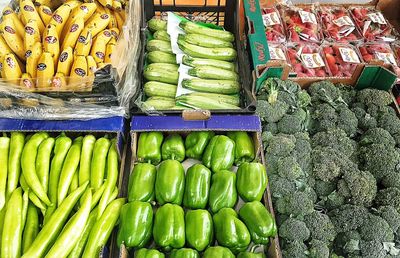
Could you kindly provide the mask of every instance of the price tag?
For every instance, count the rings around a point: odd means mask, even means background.
[[[387,23],[382,13],[378,12],[374,13],[367,14],[367,15],[370,19],[372,22],[384,25],[388,24]]]
[[[349,16],[343,16],[339,18],[332,21],[333,23],[339,27],[348,26],[355,26],[353,22]]]
[[[286,60],[286,58],[284,53],[282,49],[280,48],[273,47],[269,47],[269,51],[271,59],[272,60]]]
[[[270,13],[262,15],[263,21],[265,27],[274,26],[272,25],[280,24],[280,20],[279,16],[277,12],[273,12],[271,13]]]
[[[343,61],[349,63],[360,63],[360,60],[357,54],[353,49],[349,48],[346,48],[342,47],[340,48],[339,49],[340,53]]]
[[[377,59],[382,61],[386,64],[397,65],[396,62],[396,61],[392,53],[386,53],[376,52],[375,54],[377,58]]]
[[[325,65],[323,60],[320,54],[318,53],[315,53],[311,54],[301,54],[301,58],[303,62],[304,65],[308,68],[315,68],[324,67]]]
[[[301,10],[299,12],[300,18],[301,16],[302,23],[312,23],[317,24],[317,20],[315,14]]]

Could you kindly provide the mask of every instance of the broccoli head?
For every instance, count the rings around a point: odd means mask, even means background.
[[[366,130],[377,127],[377,122],[376,118],[367,113],[364,109],[357,107],[353,107],[352,110],[358,120],[358,127],[363,130],[365,131]]]
[[[382,115],[381,115],[378,120],[378,126],[388,131],[396,141],[396,145],[400,145],[400,120],[395,114],[391,113],[386,113]]]
[[[319,81],[321,82],[316,82],[311,84],[308,90],[311,96],[313,102],[317,101],[318,102],[325,102],[330,103],[335,101],[341,98],[341,94],[339,88],[336,87],[332,82],[328,81]]]
[[[343,179],[339,180],[338,187],[338,193],[345,197],[351,204],[369,207],[374,199],[376,195],[377,191],[377,186],[376,181],[373,175],[366,171],[361,171],[355,168],[356,169],[349,170],[344,173]]]
[[[335,109],[331,105],[324,103],[313,107],[313,108],[311,112],[311,131],[314,133],[334,128],[337,128],[338,115]]]
[[[342,255],[348,255],[350,254],[359,255],[360,247],[360,243],[361,237],[358,231],[352,230],[354,231],[348,231],[340,233],[339,233],[335,239],[334,244],[334,250],[338,253]]]
[[[256,114],[260,116],[261,121],[266,122],[270,122],[274,123],[279,121],[286,113],[288,111],[289,107],[286,103],[280,101],[276,101],[276,102],[272,104],[265,100],[259,100],[257,101],[256,110]]]
[[[277,124],[278,131],[281,133],[288,134],[294,134],[298,132],[302,132],[303,131],[305,127],[303,118],[295,114],[286,114]]]
[[[340,105],[337,109],[338,115],[337,123],[337,127],[345,131],[348,136],[351,137],[355,136],[357,132],[358,128],[358,120],[356,116],[348,107],[344,105]]]
[[[305,108],[309,106],[311,103],[311,97],[308,93],[308,92],[304,90],[300,90],[302,91],[299,91],[297,96],[298,98],[299,107],[301,108]]]
[[[292,180],[295,180],[299,178],[304,176],[304,174],[300,166],[297,162],[295,157],[291,156],[287,156],[289,157],[280,158],[277,163],[277,171],[279,176]]]
[[[357,101],[362,103],[368,106],[374,105],[379,106],[386,106],[390,105],[393,101],[393,100],[389,92],[381,90],[369,88],[368,89],[364,89],[359,91],[357,91],[357,95],[356,97]]]
[[[296,142],[296,138],[295,137],[291,135],[287,135],[279,134],[280,135],[273,136],[267,143],[266,155],[272,155],[280,157],[283,157],[290,156],[291,152],[294,150]]]
[[[328,182],[320,180],[316,180],[315,185],[315,191],[317,195],[321,197],[325,196],[329,196],[331,193],[335,191],[337,186],[337,182],[333,181],[328,181]]]
[[[368,218],[369,212],[365,207],[348,204],[345,204],[329,212],[328,214],[338,233],[354,230],[357,230],[364,222]]]
[[[382,206],[377,209],[377,214],[387,222],[391,228],[393,232],[398,232],[398,231],[400,228],[400,213],[392,206]]]
[[[308,256],[307,247],[303,242],[299,241],[291,241],[284,244],[282,250],[282,255],[283,257],[298,258],[307,258]]]
[[[355,150],[356,148],[356,142],[347,137],[346,133],[344,130],[337,128],[333,129],[328,129],[327,131],[321,132],[316,133],[312,138],[312,145],[314,148],[318,146],[326,147],[330,147],[337,150],[347,156],[351,156]]]
[[[376,241],[366,241],[362,240],[360,241],[360,245],[361,253],[363,258],[387,258],[387,252],[384,248],[384,246],[382,242]]]
[[[400,211],[400,189],[394,187],[390,187],[390,188],[383,189],[378,191],[375,201],[378,206],[393,206],[399,213]]]
[[[381,144],[394,147],[396,143],[395,141],[389,132],[382,128],[372,128],[365,132],[361,137],[360,142],[359,140],[360,145],[364,146],[372,144]]]
[[[273,134],[277,134],[278,132],[278,130],[277,123],[265,123],[263,126],[263,132],[269,132]]]
[[[292,215],[294,217],[298,217],[300,218],[304,216],[313,212],[314,208],[314,203],[312,199],[310,198],[309,194],[301,191],[294,191],[296,192],[292,192],[288,195],[283,197],[276,200],[275,204],[278,211],[280,213],[288,215]]]
[[[352,86],[343,84],[341,83],[336,84],[336,87],[339,88],[343,101],[349,105],[353,103],[355,100],[357,93],[357,91]]]
[[[343,196],[336,191],[334,191],[330,194],[325,198],[324,197],[325,204],[325,208],[329,210],[332,210],[340,207],[345,204],[346,201],[344,196]]]
[[[304,217],[304,221],[311,233],[311,238],[322,241],[326,243],[332,242],[335,238],[337,233],[336,234],[335,228],[333,224],[328,215],[321,213],[317,211],[313,211],[313,212],[309,214]]]
[[[310,230],[309,230],[304,222],[300,220],[293,218],[289,218],[283,222],[279,228],[279,236],[287,240],[292,241],[298,240],[303,242],[309,239],[310,235]]]
[[[329,258],[330,249],[327,243],[319,240],[314,239],[310,241],[310,242],[309,257],[312,258]]]
[[[297,190],[296,181],[290,180],[279,176],[274,174],[270,174],[269,177],[269,184],[271,192],[273,198],[279,198],[290,195],[291,193],[296,191]]]
[[[337,150],[330,147],[323,147],[317,146],[319,147],[314,148],[312,152],[312,163],[313,165],[312,174],[316,179],[321,180],[327,182],[331,181],[341,176],[343,172],[343,168],[347,168],[347,163],[349,163],[347,157]]]
[[[359,230],[360,235],[363,240],[368,241],[386,242],[390,242],[394,241],[394,233],[391,228],[389,224],[382,218],[378,216],[370,214],[369,214],[360,227]]]
[[[311,171],[312,167],[311,158],[311,151],[312,151],[309,134],[304,132],[302,133],[297,133],[294,135],[296,139],[295,149],[294,150],[292,154],[297,160],[298,163],[302,169],[305,174],[307,174]]]
[[[385,187],[388,188],[392,187],[396,187],[396,188],[400,189],[400,172],[396,170],[393,170],[389,172],[382,178],[381,184]]]

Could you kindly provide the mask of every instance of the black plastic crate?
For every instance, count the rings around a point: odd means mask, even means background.
[[[216,24],[235,34],[235,45],[238,55],[237,61],[238,67],[238,72],[240,77],[242,88],[240,93],[241,97],[241,109],[233,110],[210,110],[212,114],[250,114],[255,112],[256,108],[256,101],[255,97],[252,93],[253,80],[252,76],[249,51],[246,46],[246,36],[240,28],[245,26],[245,17],[243,8],[240,8],[240,0],[203,0],[203,5],[185,5],[177,3],[183,1],[171,0],[167,1],[159,0],[141,0],[142,6],[141,39],[142,44],[141,55],[138,66],[138,72],[141,77],[141,84],[139,93],[143,93],[143,87],[145,80],[143,76],[143,70],[145,61],[146,45],[146,39],[147,21],[155,16],[158,17],[165,15],[166,12],[171,11],[191,20],[199,21]],[[181,114],[182,110],[159,110],[155,111],[146,111],[149,113],[159,114],[160,112],[168,115]],[[142,110],[136,106],[132,110],[132,114],[143,114]],[[197,19],[200,17],[205,19]]]

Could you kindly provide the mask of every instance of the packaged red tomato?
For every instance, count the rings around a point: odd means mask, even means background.
[[[357,65],[361,63],[361,60],[358,53],[357,49],[353,45],[340,43],[335,43],[331,44],[326,44],[322,45],[324,57],[328,68],[332,76],[339,77],[351,77],[356,69]]]
[[[371,41],[375,40],[380,41],[390,42],[395,40],[394,31],[393,27],[389,23],[380,11],[376,10],[375,7],[369,6],[359,6],[357,7],[351,7],[350,11],[355,22],[358,27],[359,31],[360,31],[366,40]]]
[[[366,43],[359,46],[359,52],[360,52],[363,59],[366,63],[368,63],[374,60],[378,60],[383,61],[385,65],[386,64],[391,65],[396,74],[400,77],[400,69],[396,60],[395,55],[391,48],[389,44],[383,43]]]
[[[362,40],[362,37],[357,28],[347,9],[342,6],[338,6],[320,6],[318,9],[318,13],[321,18],[323,30],[325,35],[325,38],[331,41],[340,42],[354,42]]]
[[[271,7],[269,8],[263,8],[262,12],[263,24],[264,22],[265,31],[268,42],[277,42],[282,43],[286,41],[286,37],[284,31],[283,23],[282,23],[280,14],[276,8],[275,7]]]
[[[289,61],[292,67],[292,74],[298,77],[327,77],[328,75],[326,64],[322,56],[321,47],[316,44],[308,43],[300,43],[298,44],[293,44],[288,46],[287,51]]]
[[[286,61],[287,59],[287,49],[285,45],[284,44],[272,43],[268,43],[269,51],[271,60],[278,61]]]
[[[301,7],[287,6],[282,7],[282,17],[285,24],[287,36],[288,40],[292,42],[308,42],[319,43],[323,40],[322,31],[317,14],[314,7],[314,6]]]

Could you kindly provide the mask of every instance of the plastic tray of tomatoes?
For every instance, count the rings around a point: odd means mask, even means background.
[[[268,8],[264,8],[262,9],[262,13],[263,23],[265,28],[265,32],[268,42],[277,42],[282,43],[286,41],[286,38],[283,24],[279,11],[274,7],[270,7]]]
[[[323,53],[325,60],[331,76],[338,77],[351,77],[356,69],[357,65],[361,63],[361,59],[357,48],[350,44],[342,43],[326,43],[322,45]]]
[[[322,55],[322,49],[319,45],[312,43],[298,43],[296,44],[289,44],[287,50],[289,61],[292,68],[291,73],[292,76],[301,77],[325,77],[329,76],[326,63]]]

